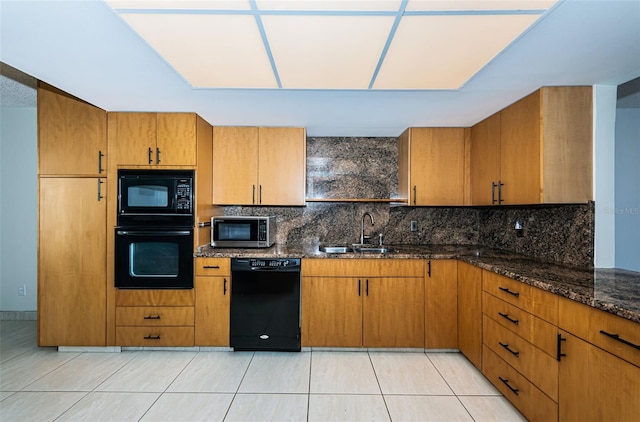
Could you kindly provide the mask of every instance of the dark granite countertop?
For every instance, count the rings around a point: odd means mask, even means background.
[[[305,258],[348,258],[386,259],[391,258],[458,259],[477,266],[576,301],[640,323],[640,272],[636,272],[617,269],[577,268],[532,258],[506,251],[482,247],[458,245],[384,245],[395,251],[393,253],[381,254],[350,253],[342,254],[329,254],[320,252],[317,243],[295,247],[278,245],[265,249],[247,249],[213,248],[207,245],[199,247],[195,257],[208,257]]]

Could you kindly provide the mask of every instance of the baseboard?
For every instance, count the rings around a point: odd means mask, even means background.
[[[37,311],[0,311],[0,320],[5,321],[13,320],[20,321],[33,321],[37,320]]]

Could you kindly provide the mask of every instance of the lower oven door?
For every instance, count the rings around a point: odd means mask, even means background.
[[[193,289],[193,229],[178,229],[174,230],[160,229],[136,229],[116,228],[115,233],[115,287],[123,289]]]

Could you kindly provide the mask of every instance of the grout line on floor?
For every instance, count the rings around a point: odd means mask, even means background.
[[[382,399],[390,421],[392,421],[392,418],[386,400],[385,395],[382,390],[376,369],[371,357],[371,352],[367,351],[367,355],[368,357],[374,373],[375,378],[379,388]]]
[[[251,358],[237,387],[235,393],[233,393],[233,397],[223,417],[222,421],[226,420],[226,419],[231,408],[235,400],[237,395],[239,394],[239,390],[246,376],[255,356],[256,352],[254,351],[251,356]]]

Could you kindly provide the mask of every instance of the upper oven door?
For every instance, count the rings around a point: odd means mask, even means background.
[[[115,233],[115,287],[120,288],[145,289],[188,289],[193,288],[193,230],[131,229],[116,228]]]

